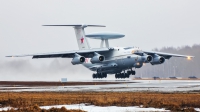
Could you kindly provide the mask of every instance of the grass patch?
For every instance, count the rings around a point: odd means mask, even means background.
[[[143,107],[147,107],[164,108],[174,111],[179,111],[194,110],[195,107],[200,107],[200,94],[198,93],[165,93],[143,92],[1,92],[0,95],[0,103],[2,107],[11,106],[11,107],[20,108],[24,108],[31,107],[37,105],[42,106],[53,105],[74,104],[87,103],[92,105],[101,106],[138,106],[143,105]]]

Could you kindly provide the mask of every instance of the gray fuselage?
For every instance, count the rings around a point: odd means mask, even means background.
[[[110,51],[102,54],[100,54],[105,56],[105,60],[104,61],[100,63],[96,63],[94,64],[90,63],[90,59],[87,59],[87,62],[83,63],[84,66],[93,71],[95,71],[110,74],[120,73],[121,72],[128,69],[132,69],[133,67],[138,68],[142,67],[142,66],[144,62],[141,58],[140,56],[133,54],[136,52],[141,52],[141,50],[139,48],[135,47],[125,47],[127,48],[121,47],[114,47],[113,50]]]

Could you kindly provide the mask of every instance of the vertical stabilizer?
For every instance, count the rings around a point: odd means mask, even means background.
[[[75,32],[78,45],[78,46],[80,50],[83,49],[90,49],[90,47],[86,37],[85,36],[84,27],[74,27]]]

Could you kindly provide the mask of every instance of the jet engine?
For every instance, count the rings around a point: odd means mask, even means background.
[[[77,64],[81,64],[85,62],[85,57],[78,55],[80,54],[75,54],[75,56],[72,60],[71,62],[73,65]]]
[[[152,62],[151,60],[151,63],[152,65],[161,64],[165,62],[165,58],[161,56],[156,56],[158,57],[154,57],[153,60]]]
[[[94,51],[94,55],[91,59],[91,63],[99,63],[104,61],[105,57],[104,56],[99,54],[95,52]]]
[[[142,60],[145,62],[151,62],[153,58],[153,57],[149,55],[144,55],[146,56],[142,56]]]

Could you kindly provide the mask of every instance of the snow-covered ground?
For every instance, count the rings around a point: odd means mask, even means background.
[[[112,106],[108,106],[104,107],[91,105],[79,104],[73,104],[71,105],[60,105],[46,106],[42,106],[39,108],[44,109],[49,109],[53,107],[55,108],[59,108],[64,107],[68,109],[79,109],[89,112],[131,112],[135,111],[133,112],[138,111],[169,111],[169,110],[154,108],[141,108],[138,106],[122,107]],[[0,108],[0,111],[8,111],[6,110],[11,109],[11,107],[3,107],[5,108]]]
[[[109,106],[103,107],[91,105],[88,105],[88,106],[84,104],[74,104],[72,105],[63,105],[47,106],[43,106],[40,108],[46,109],[53,108],[51,107],[61,108],[62,106],[68,109],[79,109],[90,112],[126,112],[141,111],[169,111],[169,110],[154,108],[141,108],[137,106],[125,107]]]
[[[53,107],[55,108],[59,108],[64,107],[68,109],[79,109],[89,112],[129,112],[144,111],[146,112],[151,111],[151,112],[154,111],[169,111],[171,110],[166,110],[163,108],[152,108],[154,107],[148,108],[143,108],[141,105],[140,107],[138,106],[120,107],[116,106],[106,106],[104,107],[91,105],[83,104],[73,104],[71,105],[60,105],[46,106],[42,106],[39,108],[44,109],[49,109]],[[6,110],[11,109],[11,107],[2,107],[4,108],[0,108],[0,111],[8,111]],[[200,112],[200,108],[195,108],[195,112],[196,111]]]
[[[0,107],[0,111],[8,111],[6,110],[11,109],[11,107],[2,107],[1,109]]]

